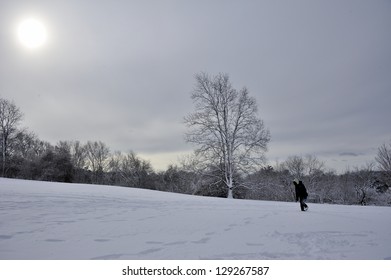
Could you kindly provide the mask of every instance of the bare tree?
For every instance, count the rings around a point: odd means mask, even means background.
[[[371,191],[374,192],[374,183],[376,179],[375,178],[373,168],[374,170],[374,164],[372,163],[368,163],[364,168],[360,169],[356,169],[355,175],[353,180],[354,184],[354,188],[356,192],[357,198],[357,202],[362,205],[366,205],[371,195]]]
[[[16,136],[17,132],[17,127],[22,119],[23,115],[18,107],[12,102],[2,98],[0,98],[0,130],[1,144],[0,142],[1,147],[2,167],[2,176],[4,177],[6,174],[6,167],[8,156],[8,152],[12,139]]]
[[[306,171],[306,164],[304,159],[302,156],[298,156],[297,155],[293,156],[289,156],[286,161],[282,164],[285,169],[289,171],[290,174],[294,177],[298,179],[302,179],[305,175]]]
[[[325,163],[317,158],[315,155],[307,154],[305,157],[306,166],[308,175],[309,175],[311,180],[315,180],[315,178],[324,173],[325,167]]]
[[[378,152],[376,158],[377,163],[378,163],[381,170],[388,173],[391,173],[391,141],[388,146],[385,144],[383,144],[380,148],[379,146]]]
[[[307,154],[304,158],[306,170],[306,173],[308,177],[308,182],[307,187],[308,191],[312,192],[313,200],[318,200],[322,202],[326,198],[327,198],[330,190],[329,183],[327,183],[328,187],[321,183],[322,178],[325,173],[325,163],[321,161],[314,155]]]
[[[78,174],[76,173],[83,172],[87,167],[87,145],[84,145],[80,143],[81,142],[77,140],[75,141],[60,141],[57,145],[57,147],[67,151],[70,155],[72,164],[75,169],[76,177],[82,174]],[[92,147],[95,144],[91,142]],[[81,178],[76,178],[79,179]]]
[[[71,146],[70,153],[71,151],[72,160],[73,164],[76,169],[82,170],[86,167],[86,163],[87,151],[86,146],[81,144],[80,141],[72,141],[70,145]]]
[[[88,141],[86,145],[86,150],[88,162],[89,167],[92,172],[93,178],[92,177],[93,183],[102,183],[103,178],[102,177],[106,167],[108,156],[109,158],[110,151],[108,147],[102,142],[101,141],[97,142]]]
[[[197,145],[196,154],[202,157],[209,166],[217,168],[220,174],[218,180],[221,180],[228,189],[228,197],[232,198],[232,191],[234,187],[235,177],[236,173],[248,170],[252,167],[259,165],[264,161],[264,154],[267,149],[267,144],[270,140],[270,133],[265,127],[263,121],[257,116],[257,107],[255,99],[249,96],[249,91],[245,88],[238,91],[232,87],[227,74],[219,74],[213,77],[203,73],[196,75],[196,85],[191,96],[195,105],[195,112],[184,118],[189,130],[186,136],[186,140]]]
[[[120,152],[116,152],[111,156],[109,164],[109,169],[112,174],[113,179],[113,183],[125,186],[143,188],[151,188],[151,186],[148,186],[148,176],[152,174],[153,170],[151,164],[147,161],[140,159],[135,153],[131,151],[130,153],[124,154]]]

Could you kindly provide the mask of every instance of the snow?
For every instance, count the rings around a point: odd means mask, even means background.
[[[16,180],[0,178],[0,259],[6,260],[35,259],[45,260],[116,259],[141,260],[236,259],[251,260],[262,259],[293,260],[323,259],[378,260],[391,259],[391,207],[353,206],[309,204],[310,210],[302,213],[298,203],[242,200],[193,196],[140,189],[104,186]]]

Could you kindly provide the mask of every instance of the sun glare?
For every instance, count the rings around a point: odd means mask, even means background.
[[[23,44],[22,45],[30,49],[35,49],[40,47],[44,45],[47,39],[47,31],[43,23],[35,18],[29,18],[24,20],[19,24],[17,32],[19,41]]]

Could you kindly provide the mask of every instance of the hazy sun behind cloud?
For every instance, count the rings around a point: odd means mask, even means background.
[[[34,18],[26,18],[19,23],[17,30],[17,34],[19,42],[25,47],[29,49],[35,49],[41,47],[46,43],[47,39],[47,30],[43,22],[38,19]]]

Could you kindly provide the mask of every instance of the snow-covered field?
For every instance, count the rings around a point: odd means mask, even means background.
[[[239,200],[192,196],[138,189],[104,186],[68,184],[4,179],[0,177],[0,259],[43,259],[155,259],[159,260],[214,259],[373,259],[379,260],[391,259],[391,207],[368,207],[310,204],[309,212],[301,212],[298,204],[292,203]]]

